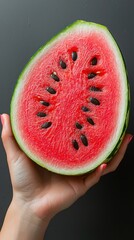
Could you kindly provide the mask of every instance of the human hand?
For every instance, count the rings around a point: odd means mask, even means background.
[[[5,150],[7,155],[7,159],[11,180],[13,191],[13,198],[12,202],[17,206],[27,206],[27,211],[31,212],[32,216],[36,216],[40,221],[44,221],[45,218],[49,220],[57,213],[73,204],[78,198],[87,192],[92,186],[98,182],[101,176],[113,171],[117,168],[123,157],[127,148],[127,146],[133,136],[129,134],[125,136],[123,141],[119,150],[110,163],[106,164],[101,164],[94,172],[80,176],[64,176],[53,173],[46,170],[42,168],[29,159],[25,154],[19,147],[16,142],[13,136],[10,123],[10,117],[6,114],[2,114],[1,119],[3,127],[2,130],[2,139]]]
[[[73,204],[76,200],[88,191],[92,186],[98,182],[101,176],[113,171],[117,168],[123,157],[127,148],[128,143],[132,140],[132,135],[128,134],[125,136],[119,150],[114,157],[112,161],[107,164],[101,164],[94,172],[80,176],[64,176],[53,173],[46,170],[42,168],[29,159],[25,154],[19,147],[16,142],[13,136],[10,123],[10,117],[6,114],[1,114],[1,121],[3,126],[2,131],[2,139],[4,147],[6,152],[9,169],[13,191],[13,198],[6,215],[4,223],[0,235],[0,239],[9,239],[18,240],[18,236],[20,240],[33,240],[38,238],[38,240],[43,239],[44,233],[52,217],[57,213]]]

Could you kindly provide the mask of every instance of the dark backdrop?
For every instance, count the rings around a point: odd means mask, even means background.
[[[131,90],[131,106],[130,119],[128,131],[133,133],[134,115],[133,104],[134,106],[134,99],[133,95],[134,89],[134,63],[133,59],[134,55],[134,15],[133,11],[134,7],[134,0],[128,0],[62,0],[0,0],[0,113],[9,112],[11,96],[17,79],[20,72],[33,53],[43,44],[58,32],[62,30],[67,25],[78,19],[97,22],[106,25],[113,34],[119,45],[125,58]],[[80,199],[70,208],[57,215],[51,222],[48,228],[45,239],[72,240],[119,240],[134,239],[134,176],[133,172],[134,162],[134,140],[129,146],[123,161],[116,172],[110,174],[102,178],[100,182],[88,192],[85,196]],[[3,219],[11,198],[12,193],[9,175],[7,166],[5,153],[1,142],[0,147],[0,224],[2,225]]]

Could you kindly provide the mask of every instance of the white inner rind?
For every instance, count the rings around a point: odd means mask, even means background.
[[[19,78],[12,98],[11,105],[11,119],[12,129],[15,137],[18,143],[22,149],[30,158],[41,166],[46,168],[49,170],[56,172],[60,174],[71,175],[76,175],[85,173],[92,170],[105,161],[115,147],[121,136],[126,119],[125,120],[127,110],[128,102],[128,90],[126,73],[124,63],[119,49],[115,41],[110,33],[107,28],[103,26],[98,24],[81,21],[77,21],[62,32],[54,38],[43,47],[39,49],[37,53],[33,56],[21,74]],[[106,41],[113,52],[115,56],[115,60],[117,63],[118,73],[121,89],[122,87],[122,93],[120,102],[120,106],[118,106],[119,113],[118,123],[113,135],[111,139],[107,142],[107,146],[105,148],[93,162],[88,163],[84,166],[73,169],[59,168],[59,166],[55,166],[45,162],[36,155],[29,150],[28,146],[25,145],[25,142],[21,135],[21,130],[19,130],[18,121],[16,117],[18,111],[17,104],[19,97],[19,95],[25,85],[29,71],[33,68],[35,64],[48,50],[48,49],[54,47],[55,43],[62,39],[66,38],[67,34],[83,33],[89,34],[93,31],[97,31],[97,33],[101,34]]]

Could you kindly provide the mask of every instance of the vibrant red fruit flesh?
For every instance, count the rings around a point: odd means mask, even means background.
[[[94,161],[105,149],[113,137],[120,113],[119,109],[122,99],[118,68],[114,53],[108,44],[104,36],[96,32],[88,35],[77,33],[69,36],[60,40],[42,56],[38,60],[30,70],[27,76],[27,80],[19,96],[17,118],[19,119],[18,128],[24,130],[20,133],[33,155],[37,156],[43,161],[58,168],[73,169],[81,167]],[[51,122],[47,128],[43,127],[46,122]],[[46,113],[41,117],[40,112]],[[48,104],[44,103],[43,101],[47,102]],[[86,139],[82,141],[85,136]]]

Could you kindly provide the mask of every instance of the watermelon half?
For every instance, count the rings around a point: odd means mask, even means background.
[[[129,88],[127,80],[126,71],[121,53],[116,43],[111,34],[106,27],[99,24],[78,20],[66,28],[37,51],[25,67],[18,79],[13,95],[11,103],[11,124],[14,135],[21,149],[34,161],[41,166],[49,170],[60,174],[71,175],[83,174],[93,170],[102,163],[109,161],[119,148],[128,124],[129,106]]]

